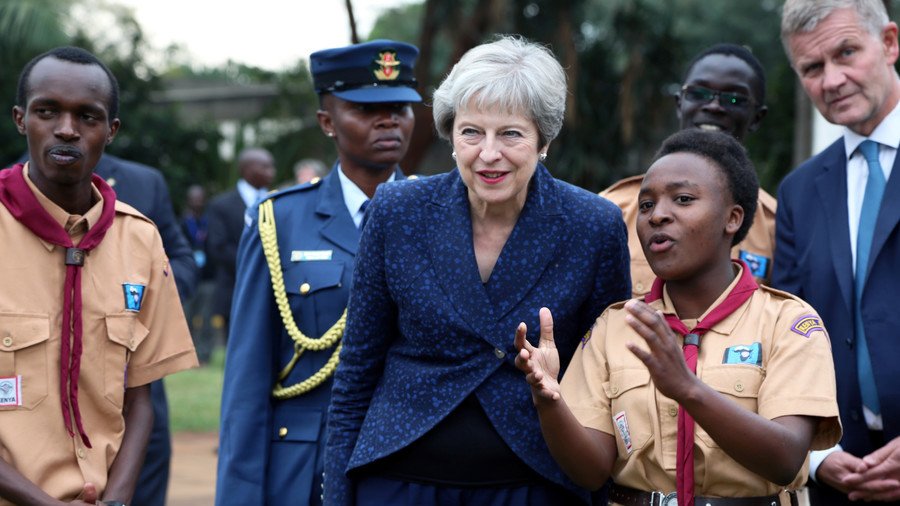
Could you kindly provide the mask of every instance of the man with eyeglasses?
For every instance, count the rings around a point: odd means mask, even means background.
[[[765,72],[757,58],[745,47],[732,44],[718,44],[701,51],[687,67],[682,88],[675,97],[677,114],[682,130],[691,128],[729,133],[741,142],[749,132],[757,130],[767,111],[765,104]],[[599,194],[620,206],[628,229],[633,297],[641,297],[648,293],[655,277],[643,253],[636,231],[637,216],[639,212],[638,195],[644,174],[622,179]],[[760,188],[756,215],[747,237],[732,249],[732,257],[745,260],[757,281],[767,282],[770,274],[775,242],[775,198]]]

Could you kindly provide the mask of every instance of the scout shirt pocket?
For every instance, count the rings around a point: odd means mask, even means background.
[[[758,413],[758,396],[764,377],[763,369],[755,365],[731,364],[722,364],[703,367],[701,380],[715,390],[725,395],[727,399],[747,410],[754,413]],[[711,449],[719,446],[698,423],[696,429],[697,436]]]
[[[652,433],[651,415],[648,408],[652,397],[652,390],[650,386],[650,375],[648,370],[644,368],[610,370],[609,382],[603,383],[603,389],[610,402],[610,412],[615,430],[619,458],[626,460],[631,453],[644,447]]]
[[[6,400],[0,410],[34,409],[47,397],[50,372],[49,367],[53,362],[49,356],[50,350],[50,323],[49,316],[44,314],[20,314],[0,313],[0,377],[15,379],[3,382],[0,397]]]
[[[139,320],[135,312],[107,314],[105,318],[108,339],[103,350],[105,398],[118,408],[123,406],[127,372],[127,364],[131,353],[135,351],[147,336],[149,331]]]

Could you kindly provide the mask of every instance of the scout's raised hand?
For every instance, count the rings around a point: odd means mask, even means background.
[[[653,310],[645,303],[639,300],[629,300],[624,307],[627,312],[626,321],[643,339],[649,351],[640,347],[634,341],[627,344],[628,349],[646,365],[656,386],[663,395],[675,400],[681,400],[697,377],[687,367],[677,338],[661,314]]]
[[[553,322],[550,310],[544,307],[539,311],[540,329],[539,347],[535,348],[526,339],[527,326],[524,322],[520,323],[516,331],[515,340],[515,345],[518,352],[515,361],[516,366],[526,374],[526,379],[531,386],[534,404],[546,400],[556,401],[560,399],[560,387],[557,379],[559,374],[559,357],[553,337]]]

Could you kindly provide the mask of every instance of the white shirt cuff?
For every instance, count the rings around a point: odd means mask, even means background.
[[[816,475],[817,470],[826,457],[835,452],[839,451],[843,451],[842,446],[838,444],[833,447],[825,450],[810,452],[810,470],[809,475],[811,479],[817,482]]]

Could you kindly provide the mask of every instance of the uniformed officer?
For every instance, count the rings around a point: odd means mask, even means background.
[[[54,500],[80,504],[123,504],[131,501],[153,421],[149,384],[169,374],[198,364],[159,233],[153,223],[131,207],[116,200],[115,192],[93,172],[105,148],[118,131],[118,84],[108,68],[93,55],[79,48],[56,48],[31,60],[21,73],[13,118],[20,133],[27,137],[30,162],[0,172],[0,246],[5,263],[0,272],[0,444],[0,504],[52,504]]]
[[[255,209],[247,210],[247,223],[238,253],[238,267],[227,350],[223,393],[216,497],[216,505],[311,504],[321,504],[325,421],[331,390],[331,377],[337,363],[353,269],[365,206],[379,184],[403,177],[398,164],[406,153],[414,124],[411,103],[420,102],[412,69],[419,50],[412,45],[390,40],[377,40],[355,45],[319,51],[310,56],[311,71],[320,102],[318,120],[323,133],[335,142],[339,157],[328,177],[272,194]]]
[[[576,483],[597,488],[611,476],[610,502],[621,504],[667,504],[677,490],[678,505],[716,505],[791,504],[791,494],[806,481],[809,448],[827,448],[841,436],[829,339],[818,315],[808,304],[784,292],[757,285],[746,263],[730,259],[730,248],[747,233],[759,190],[753,168],[740,144],[725,134],[686,130],[667,139],[641,185],[638,234],[649,263],[658,276],[646,298],[612,305],[596,322],[589,339],[577,351],[560,386],[551,359],[555,354],[549,310],[541,310],[541,345],[535,349],[524,340],[522,328],[517,334],[517,366],[527,373],[545,437],[555,458]]]
[[[764,69],[756,57],[745,47],[733,44],[717,44],[700,52],[687,67],[682,88],[676,98],[676,109],[681,129],[698,129],[727,132],[741,142],[750,133],[758,129],[767,112],[765,101],[766,79]],[[638,211],[638,195],[644,175],[626,177],[599,194],[618,205],[622,210],[629,234],[629,249],[631,253],[631,275],[633,297],[640,297],[648,293],[655,277],[643,253],[636,231]],[[756,215],[746,238],[733,247],[732,255],[745,261],[758,281],[767,283],[770,275],[775,241],[775,221],[776,199],[760,188]]]

